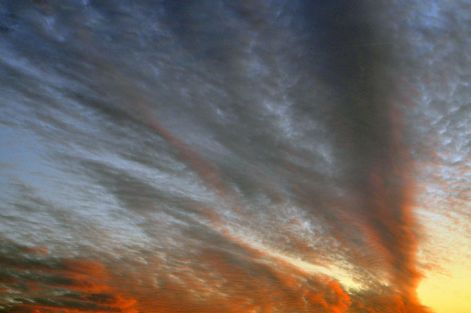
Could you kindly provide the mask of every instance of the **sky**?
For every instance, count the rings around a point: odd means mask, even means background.
[[[113,0],[4,0],[0,6],[0,312],[43,313],[115,312],[132,313],[471,313],[471,79],[471,4],[470,0],[317,1],[285,0],[222,1],[210,0]]]

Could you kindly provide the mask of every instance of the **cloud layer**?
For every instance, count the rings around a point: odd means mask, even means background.
[[[11,312],[370,312],[428,312],[415,295],[426,266],[420,256],[440,252],[440,246],[421,246],[425,233],[421,224],[438,215],[437,226],[447,219],[464,225],[469,219],[469,107],[467,100],[469,30],[464,28],[469,10],[466,2],[433,1],[426,9],[418,2],[382,1],[375,3],[340,0],[320,5],[307,1],[187,1],[177,4],[173,1],[108,1],[7,1],[0,5],[1,141],[0,166],[1,203],[0,310]],[[443,208],[455,204],[446,215]]]

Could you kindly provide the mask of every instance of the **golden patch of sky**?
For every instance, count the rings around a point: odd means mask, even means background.
[[[459,226],[457,222],[443,215],[430,212],[422,215],[427,238],[424,244],[424,250],[429,252],[424,252],[421,257],[422,261],[427,264],[430,269],[424,273],[425,275],[417,291],[419,297],[424,305],[428,306],[436,313],[471,313],[471,258],[469,253],[471,244],[465,228]]]

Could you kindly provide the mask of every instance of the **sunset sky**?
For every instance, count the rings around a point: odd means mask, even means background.
[[[113,312],[142,313],[471,313],[471,0],[334,0],[330,1],[290,0],[109,0],[5,0],[0,2],[0,312],[45,313]]]

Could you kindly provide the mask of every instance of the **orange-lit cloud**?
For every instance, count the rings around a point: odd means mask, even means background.
[[[23,248],[17,245],[3,241],[3,245],[9,248],[9,254],[1,256],[0,262],[4,279],[0,282],[4,287],[0,295],[0,307],[7,312],[52,313],[64,312],[68,313],[91,312],[112,312],[137,313],[135,300],[120,293],[112,284],[110,273],[101,262],[90,260],[70,258],[71,259],[48,256],[42,248]],[[34,252],[41,251],[39,255]]]

